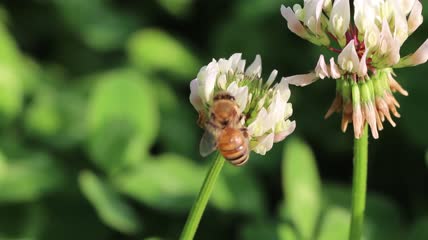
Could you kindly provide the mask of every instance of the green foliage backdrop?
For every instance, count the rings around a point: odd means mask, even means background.
[[[274,68],[283,76],[307,72],[314,67],[320,53],[328,54],[291,34],[279,12],[280,4],[292,5],[298,1],[272,0],[223,0],[219,1],[175,0],[122,1],[116,0],[37,0],[17,1],[8,0],[0,2],[0,239],[177,239],[211,159],[202,159],[198,153],[198,143],[203,131],[196,126],[197,115],[188,100],[190,83],[200,68],[214,58],[226,57],[240,51],[248,61],[261,53],[265,77]],[[300,239],[338,240],[347,239],[352,172],[352,134],[339,132],[339,115],[323,121],[323,116],[334,97],[334,81],[323,80],[304,89],[293,88],[292,100],[297,128],[294,136],[275,146],[266,156],[251,155],[249,163],[241,168],[225,166],[195,239],[289,240]],[[371,140],[370,148],[367,219],[365,236],[367,240],[398,239],[420,240],[428,239],[428,154],[428,112],[425,92],[428,88],[428,65],[398,71],[398,79],[409,92],[409,97],[399,97],[402,116],[396,128],[386,127],[379,140]],[[425,22],[404,46],[403,55],[415,50],[427,37],[428,26]],[[424,7],[424,17],[428,19],[428,6]]]

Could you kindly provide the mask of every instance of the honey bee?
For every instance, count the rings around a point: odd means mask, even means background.
[[[214,98],[213,104],[210,110],[208,119],[204,122],[201,123],[206,129],[200,143],[200,152],[203,157],[207,156],[215,150],[218,149],[225,159],[235,166],[240,166],[246,163],[249,158],[250,151],[249,148],[249,139],[247,130],[241,123],[243,117],[235,100],[235,98],[225,91],[217,94]],[[204,117],[200,117],[200,119],[204,119]]]

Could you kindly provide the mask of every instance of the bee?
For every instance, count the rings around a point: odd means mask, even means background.
[[[249,137],[246,128],[242,125],[241,121],[244,117],[241,113],[234,97],[226,92],[221,92],[214,97],[213,104],[209,112],[209,116],[206,121],[201,123],[205,128],[205,132],[200,143],[200,152],[203,157],[207,156],[215,150],[218,149],[225,159],[235,166],[240,166],[246,163],[249,158],[250,151],[249,146]],[[206,119],[203,116],[199,119]]]

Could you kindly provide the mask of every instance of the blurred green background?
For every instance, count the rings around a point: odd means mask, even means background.
[[[320,53],[327,52],[298,38],[288,30],[279,10],[281,4],[291,5],[297,1],[271,0],[220,0],[216,1],[174,0],[121,1],[117,0],[2,0],[0,4],[0,239],[177,239],[211,159],[202,159],[198,153],[198,143],[203,131],[196,126],[197,115],[188,100],[190,83],[200,68],[214,58],[227,57],[236,52],[242,52],[248,63],[259,53],[263,57],[264,78],[275,68],[283,76],[305,73],[314,67]],[[324,121],[323,116],[334,97],[335,81],[323,80],[305,88],[293,88],[292,100],[297,129],[293,136],[278,144],[266,156],[252,155],[248,164],[238,169],[226,164],[197,233],[196,239],[288,240],[307,239],[329,240],[346,239],[349,221],[350,187],[352,176],[352,131],[342,135],[339,129],[340,114]],[[410,93],[409,97],[398,96],[401,116],[395,129],[387,125],[379,140],[371,140],[368,181],[369,190],[365,236],[366,240],[393,239],[428,240],[428,111],[426,93],[428,86],[428,64],[409,69],[397,70],[398,80]],[[415,50],[427,37],[428,26],[425,22],[406,43],[402,50],[403,55]],[[424,6],[424,17],[428,19],[428,7]]]

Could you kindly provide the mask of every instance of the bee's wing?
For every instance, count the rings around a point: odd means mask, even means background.
[[[216,149],[216,138],[213,134],[208,131],[205,131],[201,139],[200,144],[200,152],[201,156],[206,157]]]

